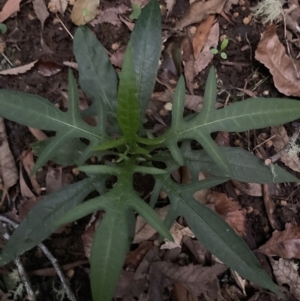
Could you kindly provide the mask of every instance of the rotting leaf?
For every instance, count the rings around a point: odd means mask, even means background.
[[[194,75],[197,76],[202,70],[208,66],[208,65],[212,60],[214,56],[211,52],[210,50],[211,48],[215,48],[218,46],[219,36],[219,24],[218,22],[213,25],[208,34],[206,42],[203,48],[203,49],[198,57],[194,62]]]
[[[276,152],[280,152],[290,141],[290,138],[289,138],[285,129],[284,126],[278,126],[276,127],[271,127],[271,136],[276,135],[272,140],[274,147]],[[289,151],[290,152],[283,153],[280,159],[284,164],[293,170],[297,172],[300,172],[300,161],[297,152],[293,152]]]
[[[246,232],[246,220],[244,215],[239,204],[231,198],[227,197],[227,195],[223,193],[213,192],[211,194],[207,196],[209,203],[214,205],[214,209],[218,214],[222,216],[227,223],[232,227],[239,236],[245,236]]]
[[[156,262],[151,264],[160,271],[163,275],[168,277],[164,279],[164,286],[167,286],[173,283],[179,282],[191,293],[196,296],[199,296],[209,290],[209,283],[213,281],[218,275],[222,273],[228,269],[225,265],[220,264],[216,264],[211,267],[204,267],[200,265],[195,265],[191,264],[187,266],[179,266],[179,265],[167,262]]]
[[[207,19],[202,22],[198,27],[192,41],[194,53],[195,61],[199,57],[200,53],[205,45],[210,31],[213,25],[215,18],[215,16],[214,15],[210,15]]]
[[[272,24],[265,30],[257,47],[255,54],[255,58],[260,62],[264,64],[269,70],[273,77],[274,83],[277,89],[282,93],[288,96],[300,96],[300,66],[298,62],[292,58],[287,55],[284,47],[281,43],[276,33],[276,26]]]
[[[16,75],[25,73],[33,68],[37,62],[37,60],[28,64],[21,66],[9,69],[2,71],[0,71],[0,75]]]
[[[49,13],[44,0],[33,0],[33,7],[36,14],[41,23],[42,31],[44,27],[44,24],[49,15]]]
[[[287,259],[296,258],[300,259],[300,251],[299,247],[300,243],[300,227],[292,224],[286,224],[285,231],[274,231],[271,238],[267,242],[267,243],[260,247],[259,251],[269,256],[278,256]]]
[[[1,12],[0,13],[0,22],[2,22],[9,18],[10,16],[19,11],[20,7],[20,2],[23,0],[8,0],[3,7]]]
[[[45,77],[49,77],[58,73],[62,70],[62,66],[52,61],[40,60],[39,60],[36,65],[37,68],[39,73]]]
[[[271,263],[273,268],[274,276],[275,276],[277,281],[280,285],[287,284],[289,288],[290,293],[295,297],[300,300],[300,278],[298,272],[298,268],[297,264],[291,261],[281,258],[277,261],[270,258]]]
[[[4,123],[4,119],[0,116],[0,162],[2,177],[5,189],[9,190],[8,189],[17,183],[18,178],[18,174],[13,155],[12,154],[10,150],[8,142]]]
[[[56,13],[59,12],[63,15],[68,5],[68,0],[50,0],[48,4],[48,8],[52,13]]]
[[[85,24],[89,22],[95,18],[97,14],[97,8],[100,2],[100,0],[77,0],[74,5],[71,14],[71,19],[74,24],[79,26]]]
[[[122,4],[121,5],[114,7],[108,8],[103,11],[100,11],[100,13],[98,15],[91,23],[92,26],[96,26],[98,24],[104,23],[108,23],[118,27],[122,24],[118,16],[120,14],[124,14],[130,10],[126,5]]]
[[[204,2],[200,1],[196,1],[192,3],[188,10],[183,17],[177,24],[175,28],[177,30],[181,30],[185,27],[195,23],[199,23],[209,17],[209,15],[214,14],[218,14],[222,11],[226,1],[224,0],[211,0]]]

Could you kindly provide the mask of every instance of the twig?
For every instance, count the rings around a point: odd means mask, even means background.
[[[70,288],[70,287],[65,276],[59,266],[56,259],[51,253],[45,245],[41,243],[38,246],[43,252],[50,261],[51,262],[59,277],[65,290],[68,297],[71,301],[78,301]],[[14,228],[15,229],[20,225],[7,217],[2,215],[0,215],[0,221],[1,221],[8,224]]]
[[[14,261],[14,262],[17,267],[19,274],[21,280],[25,287],[25,289],[27,293],[27,299],[32,301],[36,301],[36,297],[34,292],[31,286],[29,278],[25,270],[24,266],[23,266],[19,257],[17,257]],[[10,237],[10,236],[6,230],[6,233],[3,234],[4,237],[7,241]]]
[[[277,161],[292,148],[293,144],[294,145],[300,134],[300,127],[298,127],[292,136],[289,141],[279,152],[272,156],[268,158],[264,161],[265,165],[267,165],[268,166]]]
[[[59,265],[58,264],[56,259],[49,250],[44,244],[39,244],[38,246],[48,258],[50,262],[51,262],[59,277],[65,290],[68,297],[71,301],[77,301],[76,297],[75,296],[69,286],[68,282]]]
[[[70,36],[72,39],[73,41],[74,37],[73,36],[67,28],[62,21],[58,16],[56,13],[56,17],[62,25],[63,27]]]

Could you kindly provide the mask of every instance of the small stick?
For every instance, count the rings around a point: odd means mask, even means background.
[[[13,65],[6,55],[3,53],[1,53],[2,55],[8,63],[12,66],[13,66]]]
[[[264,161],[265,165],[267,165],[268,166],[277,161],[292,148],[293,144],[295,144],[295,143],[298,138],[300,134],[300,127],[298,127],[292,136],[289,141],[279,152],[272,156],[268,158]]]
[[[62,21],[58,16],[56,13],[56,17],[62,25],[63,27],[70,36],[73,40],[75,38],[73,36],[67,28]]]
[[[45,245],[41,243],[38,246],[43,252],[50,261],[51,262],[59,277],[65,290],[68,297],[71,301],[78,301],[70,288],[70,287],[65,276],[59,266],[56,259]],[[0,221],[1,221],[10,225],[15,229],[19,226],[18,223],[17,223],[5,216],[1,215],[0,216]]]

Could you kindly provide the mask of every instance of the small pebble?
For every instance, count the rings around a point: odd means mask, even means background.
[[[283,206],[287,206],[287,202],[284,200],[283,200],[279,203]]]
[[[190,32],[191,34],[195,34],[197,29],[195,28],[197,27],[194,26],[190,27]]]
[[[269,147],[273,146],[273,144],[272,140],[267,140],[269,141],[265,141],[267,142],[265,143],[268,148],[271,148]]]
[[[248,25],[250,23],[251,19],[252,18],[246,17],[243,19],[243,24]]]
[[[117,50],[120,46],[120,43],[113,43],[111,47],[113,50]]]
[[[266,91],[262,91],[264,92],[262,93],[264,96],[268,96],[269,95],[269,91],[268,90],[264,90]]]
[[[239,12],[234,12],[233,15],[234,18],[238,18],[239,14]]]
[[[228,37],[227,36],[226,34],[222,34],[219,39],[221,42]]]

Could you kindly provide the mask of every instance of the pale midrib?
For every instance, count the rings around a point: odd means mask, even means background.
[[[224,118],[222,119],[214,120],[214,121],[203,124],[197,125],[199,126],[194,126],[193,128],[189,128],[181,131],[173,132],[172,133],[168,138],[171,139],[175,137],[175,136],[182,135],[187,132],[202,128],[206,127],[210,127],[209,126],[217,123],[221,123],[224,121],[226,121],[232,119],[238,119],[246,117],[253,117],[256,115],[261,115],[261,113],[257,114],[258,113],[253,114],[249,113],[251,114],[245,114],[237,116]],[[191,122],[195,122],[193,119]],[[280,112],[284,112],[286,111],[282,111]]]
[[[51,115],[47,115],[40,113],[39,114],[40,118],[45,118],[50,120],[54,122],[57,122],[66,126],[73,129],[75,131],[80,131],[89,135],[91,135],[99,139],[101,139],[105,141],[107,141],[109,140],[101,136],[97,135],[92,132],[85,130],[77,126],[63,121],[59,119],[56,119],[50,116]],[[28,110],[27,111],[28,113],[34,115],[36,114],[36,111]],[[15,107],[19,108],[19,106],[16,106],[13,104],[10,105],[13,107],[12,111]],[[64,114],[64,113],[59,111],[56,113],[60,114],[60,113]]]
[[[189,205],[177,192],[172,186],[173,185],[168,185],[168,183],[162,178],[164,177],[160,177],[161,180],[170,191],[179,198],[181,202],[185,204],[191,211],[193,211],[196,216],[198,216],[207,227],[208,228],[217,236],[220,237],[217,232],[212,229],[201,217],[199,217],[193,208],[189,206]],[[221,238],[223,242],[230,250],[235,256],[236,254],[232,248],[228,244],[227,246],[226,241]],[[247,267],[251,268],[250,266]],[[243,259],[242,262],[244,262]],[[176,210],[177,212],[177,207]]]

